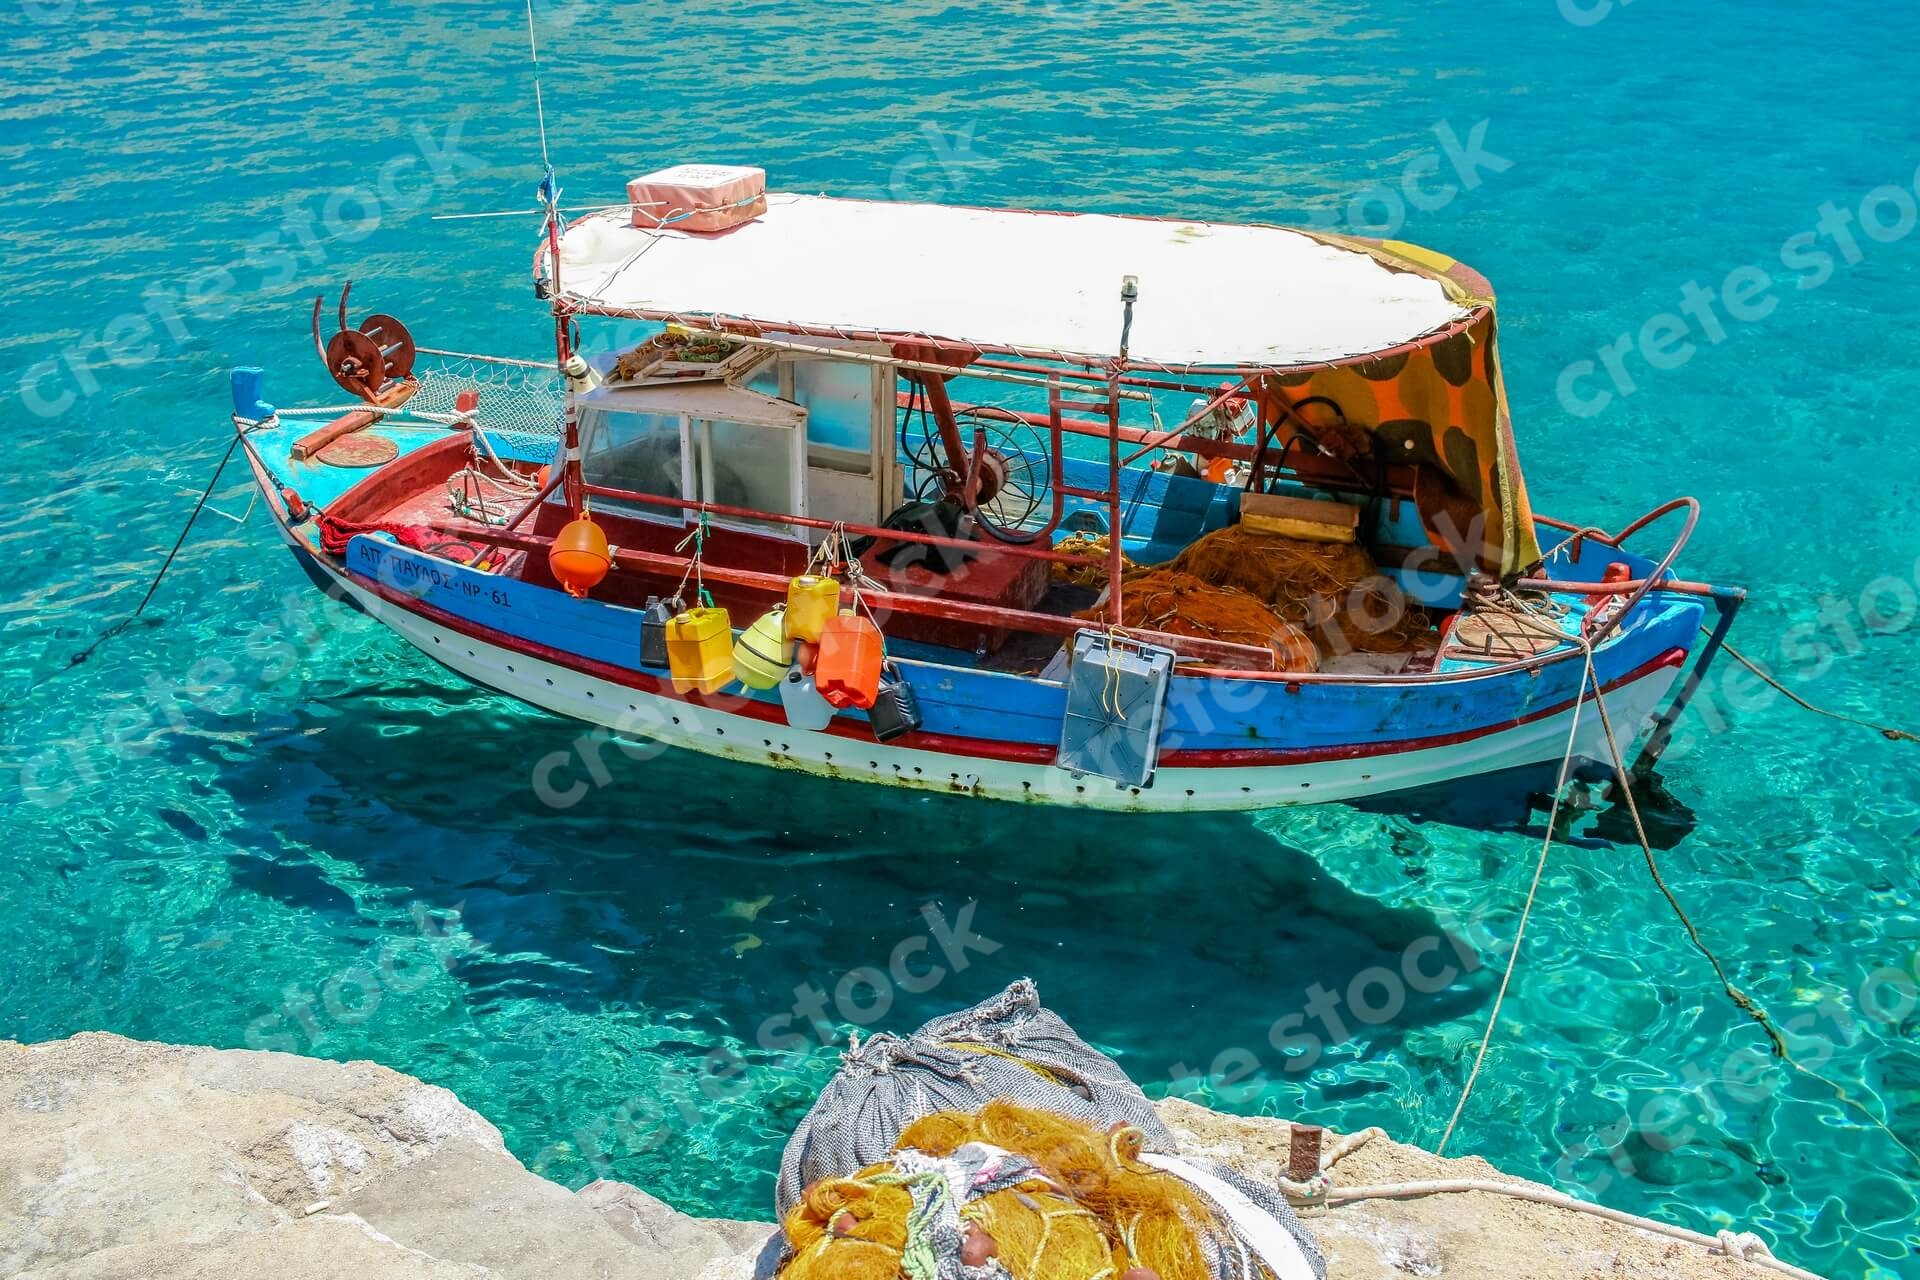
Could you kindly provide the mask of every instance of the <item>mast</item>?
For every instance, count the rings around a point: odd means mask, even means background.
[[[1108,617],[1110,625],[1115,628],[1123,626],[1122,582],[1125,564],[1122,534],[1121,471],[1119,419],[1120,384],[1129,367],[1128,356],[1135,304],[1139,296],[1137,276],[1125,275],[1123,279],[1120,297],[1123,305],[1123,320],[1117,358],[1109,363],[1107,381],[1109,492],[1109,547],[1108,570],[1109,590]]]
[[[549,152],[532,0],[526,0],[526,16],[544,173],[536,196],[546,213],[545,228],[548,244],[550,308],[555,328],[556,367],[565,388],[564,442],[560,457],[560,489],[571,514],[577,519],[583,512],[585,498],[575,394],[568,375],[574,355],[570,338],[570,313],[564,302],[560,241],[563,224],[558,204],[560,190]]]

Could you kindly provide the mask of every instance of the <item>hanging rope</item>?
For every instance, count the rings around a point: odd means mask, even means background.
[[[675,591],[675,600],[684,602],[684,595],[687,584],[690,579],[695,583],[696,598],[703,607],[714,608],[714,599],[704,586],[703,568],[704,544],[710,530],[708,514],[702,509],[696,526],[674,547],[675,553],[685,553],[691,546],[691,553],[687,567]]]
[[[51,680],[88,660],[102,645],[125,631],[144,613],[185,542],[202,510],[206,507],[228,463],[241,442],[241,435],[237,432],[199,497],[162,564],[151,580],[145,593],[134,610],[104,631],[82,650],[72,656],[67,666],[49,673],[29,686],[21,697],[29,695]]]
[[[1735,661],[1802,708],[1821,716],[1875,730],[1890,741],[1920,742],[1920,735],[1902,729],[1886,726],[1858,717],[1818,706],[1808,701],[1788,688],[1757,663],[1747,657],[1730,644],[1723,644],[1723,648]]]
[[[1599,692],[1594,669],[1591,645],[1582,637],[1579,641],[1584,651],[1585,667],[1580,688],[1575,701],[1573,717],[1543,840],[1512,947],[1478,1051],[1463,1090],[1435,1152],[1443,1156],[1473,1090],[1497,1027],[1503,1004],[1519,959],[1522,945],[1552,844],[1576,749],[1577,737],[1589,686],[1597,697]]]

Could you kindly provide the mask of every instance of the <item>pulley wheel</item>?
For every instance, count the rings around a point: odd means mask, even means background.
[[[362,400],[373,402],[386,379],[384,359],[379,345],[374,339],[359,331],[341,330],[327,343],[326,354],[329,372],[341,387]]]
[[[395,317],[380,312],[367,317],[359,327],[359,331],[374,341],[381,351],[383,360],[383,371],[387,380],[403,380],[412,374],[418,348],[405,325]]]

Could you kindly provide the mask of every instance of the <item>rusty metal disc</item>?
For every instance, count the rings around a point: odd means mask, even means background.
[[[379,344],[365,334],[355,330],[340,330],[327,344],[326,353],[328,370],[340,386],[360,399],[372,402],[386,380],[385,364]]]
[[[381,351],[383,372],[388,380],[405,380],[413,370],[417,353],[416,345],[407,327],[395,317],[381,313],[376,313],[366,317],[358,330],[373,341]]]
[[[360,469],[376,467],[392,461],[398,456],[398,445],[391,439],[358,431],[340,437],[324,446],[315,456],[324,464],[335,467]]]

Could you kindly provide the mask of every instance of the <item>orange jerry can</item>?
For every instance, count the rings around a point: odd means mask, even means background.
[[[844,611],[828,621],[822,631],[814,673],[816,685],[821,695],[836,708],[871,708],[879,691],[885,658],[883,637],[878,627],[868,618]]]

